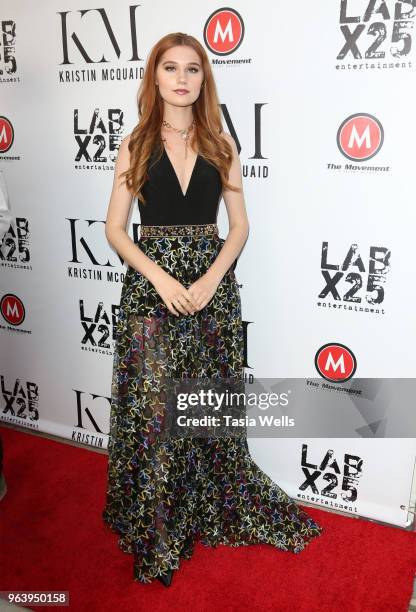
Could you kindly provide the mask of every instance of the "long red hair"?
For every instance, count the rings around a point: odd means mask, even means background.
[[[140,85],[137,98],[139,121],[131,133],[128,146],[130,154],[130,168],[120,175],[126,177],[126,185],[130,192],[145,205],[145,201],[141,189],[147,178],[148,164],[152,152],[156,150],[155,162],[163,155],[163,146],[160,136],[160,130],[163,118],[163,100],[156,85],[156,69],[163,54],[173,46],[186,45],[193,48],[198,55],[202,65],[204,80],[198,99],[193,104],[194,127],[190,134],[190,146],[195,149],[194,144],[198,144],[198,153],[217,168],[221,176],[223,188],[240,192],[240,188],[231,185],[228,181],[229,171],[232,161],[232,147],[222,134],[222,128],[219,102],[215,82],[206,52],[197,39],[184,33],[178,32],[166,35],[159,40],[152,49],[148,57],[143,79]]]

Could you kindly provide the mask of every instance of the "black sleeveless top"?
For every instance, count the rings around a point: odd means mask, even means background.
[[[142,188],[142,193],[146,201],[145,205],[138,199],[138,203],[142,225],[166,225],[207,224],[216,223],[219,204],[222,192],[222,183],[219,171],[213,165],[198,154],[186,193],[184,194],[173,166],[164,147],[162,157],[154,164],[155,154],[154,152],[148,162],[148,177]]]

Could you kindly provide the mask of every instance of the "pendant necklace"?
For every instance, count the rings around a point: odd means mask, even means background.
[[[187,157],[187,142],[189,137],[189,133],[193,128],[195,124],[195,120],[194,118],[192,122],[187,128],[181,129],[176,128],[171,125],[171,124],[164,120],[162,121],[162,125],[173,130],[181,135],[181,136],[184,141],[185,149],[185,160]],[[162,138],[162,141],[166,142],[166,138]]]

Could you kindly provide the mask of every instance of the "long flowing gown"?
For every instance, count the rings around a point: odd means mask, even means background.
[[[123,284],[117,321],[111,394],[110,431],[108,447],[108,477],[103,520],[118,536],[118,546],[125,552],[133,555],[133,579],[147,584],[169,569],[179,569],[181,558],[190,559],[197,539],[207,546],[226,545],[233,546],[268,543],[282,550],[298,553],[324,529],[259,468],[250,455],[246,437],[201,437],[163,438],[161,429],[166,403],[166,383],[169,378],[200,377],[244,377],[244,341],[239,288],[235,277],[235,261],[221,281],[213,298],[203,309],[191,315],[174,316],[169,311],[148,279],[129,266]],[[143,189],[146,205],[138,201],[141,219],[139,246],[147,255],[186,287],[204,274],[219,253],[224,241],[219,235],[216,221],[222,190],[220,175],[216,167],[198,154],[186,193],[182,189],[167,151],[163,148],[162,157],[155,155],[149,163],[147,179]]]

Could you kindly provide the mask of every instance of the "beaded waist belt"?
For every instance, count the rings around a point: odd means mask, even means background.
[[[153,237],[176,236],[210,235],[218,235],[219,233],[218,227],[216,223],[211,224],[196,224],[174,225],[140,225],[140,237]]]

